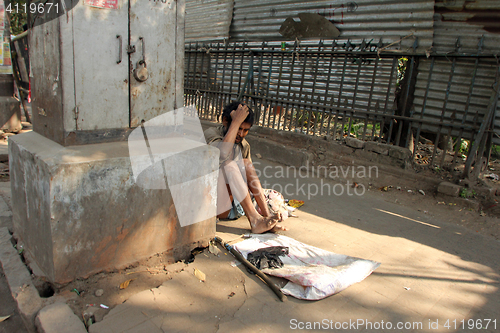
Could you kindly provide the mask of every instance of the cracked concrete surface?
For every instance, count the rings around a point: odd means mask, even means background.
[[[131,330],[136,331],[159,332],[198,331],[198,327],[208,332],[215,332],[227,321],[234,317],[245,303],[248,298],[245,288],[246,275],[237,267],[231,266],[231,261],[235,259],[222,251],[218,258],[206,251],[197,256],[195,262],[189,265],[182,271],[173,275],[172,279],[165,282],[159,287],[141,292],[133,296],[124,303],[117,306],[107,315],[103,321],[91,326],[89,332],[127,332]],[[193,273],[195,267],[207,275],[206,282],[199,281]]]
[[[336,196],[318,195],[309,200],[300,194],[290,198],[306,200],[306,204],[297,212],[298,218],[290,218],[283,222],[290,229],[286,235],[306,243],[334,252],[381,262],[381,266],[362,282],[353,285],[340,293],[319,301],[304,301],[288,297],[287,302],[280,302],[276,296],[261,280],[247,272],[243,265],[232,266],[230,262],[236,260],[223,248],[218,258],[207,251],[197,255],[195,261],[157,288],[139,293],[116,307],[100,322],[91,326],[90,332],[284,332],[316,322],[331,330],[335,330],[335,325],[363,320],[365,325],[340,330],[374,332],[366,322],[417,325],[398,331],[439,332],[457,332],[461,328],[449,329],[443,326],[448,321],[496,319],[496,329],[491,323],[485,332],[496,332],[500,327],[500,292],[498,287],[500,282],[500,243],[492,238],[483,236],[459,226],[445,222],[412,208],[385,201],[379,194],[368,191],[362,196]],[[248,221],[243,217],[236,221],[219,222],[216,233],[227,242],[249,232]],[[200,282],[193,274],[194,267],[206,274],[206,282]],[[319,179],[307,178],[299,182],[322,184]],[[286,185],[286,179],[270,179],[273,184]],[[431,322],[439,321],[438,329],[428,328]],[[284,280],[273,278],[276,283],[283,287]],[[274,164],[265,162],[260,167]]]
[[[451,329],[444,327],[445,321],[496,320],[496,328],[492,323],[482,332],[497,332],[500,327],[500,243],[494,239],[442,220],[431,215],[435,207],[428,208],[430,214],[385,199],[380,192],[367,191],[363,196],[317,195],[309,199],[300,192],[287,198],[307,201],[297,213],[298,218],[290,218],[282,223],[291,229],[285,234],[299,241],[330,251],[377,261],[383,263],[374,273],[361,282],[353,285],[340,293],[319,301],[302,301],[289,296],[287,302],[280,302],[274,293],[258,278],[248,273],[243,265],[230,265],[235,260],[226,250],[219,247],[221,251],[218,257],[206,251],[197,255],[193,263],[178,265],[167,274],[171,279],[135,294],[115,307],[99,322],[90,326],[89,332],[267,332],[285,332],[314,323],[326,324],[333,332],[337,323],[341,324],[361,320],[373,323],[420,323],[422,328],[394,330],[382,329],[376,331],[431,332],[460,332],[462,328]],[[244,217],[236,221],[222,222],[217,225],[217,235],[228,242],[249,231],[248,221]],[[366,325],[336,330],[374,332]],[[321,185],[320,180],[313,178],[299,179],[299,186],[304,183]],[[206,274],[206,282],[201,282],[193,274],[195,268]],[[267,179],[272,184],[286,185],[287,179]],[[437,329],[429,328],[429,322],[440,324]],[[272,278],[280,287],[284,284],[283,280]],[[261,161],[261,167],[277,165]],[[113,295],[119,298],[118,289]]]

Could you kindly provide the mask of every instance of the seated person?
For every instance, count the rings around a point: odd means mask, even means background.
[[[262,187],[257,175],[250,156],[250,145],[245,139],[254,121],[254,113],[248,106],[240,102],[233,102],[225,107],[222,114],[222,122],[220,126],[207,129],[204,133],[208,144],[215,146],[220,149],[219,179],[217,191],[217,217],[235,219],[242,215],[246,215],[253,233],[261,233],[269,231],[287,230],[283,227],[276,224],[282,220],[281,214],[271,215]],[[251,193],[262,215],[257,210],[252,201]]]

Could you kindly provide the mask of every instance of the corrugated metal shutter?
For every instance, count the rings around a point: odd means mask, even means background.
[[[384,45],[397,41],[402,37],[412,34],[419,38],[419,50],[422,51],[430,48],[432,44],[433,28],[434,0],[412,0],[402,1],[360,0],[356,2],[348,2],[339,0],[293,1],[246,0],[235,0],[233,20],[230,31],[231,40],[237,41],[284,40],[279,31],[281,25],[287,17],[292,17],[298,22],[298,14],[303,12],[320,14],[332,22],[341,31],[340,39],[383,38]],[[409,38],[402,41],[402,48],[406,49],[413,45],[413,39]]]
[[[447,123],[453,120],[454,124],[480,125],[486,112],[492,92],[497,63],[493,58],[483,58],[477,60],[477,69],[475,78],[476,62],[475,58],[463,58],[456,60],[443,58],[435,60],[428,90],[427,86],[432,60],[423,58],[420,62],[414,101],[416,116],[426,119],[442,120]],[[433,51],[438,54],[455,53],[491,55],[500,53],[500,0],[477,0],[472,2],[461,0],[437,0],[434,28],[434,40]],[[500,134],[500,105],[496,105],[495,132]],[[424,126],[423,129],[433,131],[440,130],[437,126]],[[463,132],[466,139],[471,139],[473,130]],[[500,145],[500,137],[494,135],[494,142]],[[451,80],[448,98],[446,94],[450,76]],[[455,130],[450,135],[460,135],[459,131]],[[448,129],[441,129],[441,133],[448,133]],[[482,38],[481,50],[477,49]],[[459,37],[459,49],[455,48]],[[427,98],[424,106],[424,101],[427,90]]]
[[[415,109],[415,117],[439,121],[446,123],[462,124],[479,127],[486,113],[493,90],[494,77],[497,65],[495,59],[479,59],[476,68],[476,61],[470,58],[458,59],[454,62],[445,58],[435,59],[431,74],[431,68],[432,60],[420,60],[419,71],[417,78],[414,103]],[[423,125],[421,129],[437,133],[439,131],[444,134],[448,134],[448,128],[440,128],[436,126]],[[470,139],[475,131],[469,129],[462,132],[464,139]],[[451,136],[458,136],[461,132],[457,129],[451,132]],[[496,115],[500,114],[500,105],[497,105]],[[494,142],[500,145],[500,138],[496,137]],[[497,117],[496,123],[498,132],[500,123]],[[450,77],[451,83],[448,89]],[[429,83],[429,75],[431,75]]]
[[[232,18],[234,0],[186,0],[185,31],[185,42],[196,41],[216,40],[229,39],[229,29]]]
[[[484,39],[481,53],[492,55],[500,52],[500,1],[496,0],[476,0],[473,2],[462,0],[451,1],[447,0],[437,0],[435,7],[434,38],[433,51],[439,53],[454,52],[457,38],[460,37],[460,47],[459,52],[463,53],[474,54],[478,53],[478,45],[482,35]]]

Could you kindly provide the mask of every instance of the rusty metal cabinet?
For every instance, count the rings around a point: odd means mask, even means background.
[[[34,130],[39,133],[63,145],[79,144],[123,140],[131,129],[154,117],[182,106],[183,96],[184,14],[184,1],[164,0],[157,1],[117,0],[115,8],[98,8],[91,6],[85,1],[81,1],[64,15],[41,24],[35,24],[30,33],[30,53],[32,64]],[[141,68],[146,76],[137,75]]]

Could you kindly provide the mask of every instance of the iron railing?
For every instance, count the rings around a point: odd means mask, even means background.
[[[494,140],[498,98],[496,70],[477,75],[478,68],[499,68],[494,56],[481,54],[463,54],[428,55],[415,53],[418,43],[416,39],[412,50],[388,52],[380,41],[354,40],[308,43],[190,43],[185,46],[185,104],[195,104],[202,119],[217,121],[224,105],[234,100],[241,100],[250,104],[256,114],[256,124],[281,130],[301,132],[310,135],[329,135],[338,140],[349,135],[365,140],[394,144],[412,149],[415,163],[461,168],[468,174],[472,166],[488,153]],[[462,94],[460,86],[465,79],[471,82],[464,102],[453,102],[452,97]],[[452,63],[449,70],[440,65],[440,79],[432,72],[437,70],[435,63]],[[476,70],[464,73],[463,67],[472,65]],[[442,71],[450,71],[442,83]],[[464,149],[464,141],[469,142],[468,149]]]

